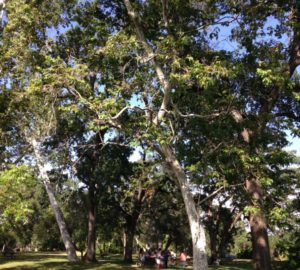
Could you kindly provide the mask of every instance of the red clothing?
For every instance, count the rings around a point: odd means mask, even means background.
[[[185,262],[187,260],[187,256],[186,253],[182,252],[179,257],[179,259],[181,262]]]

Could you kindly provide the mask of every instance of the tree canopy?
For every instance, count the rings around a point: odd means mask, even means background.
[[[32,187],[30,181],[37,178],[44,185],[70,261],[77,261],[72,232],[80,238],[87,237],[87,248],[84,259],[95,262],[98,216],[105,221],[110,211],[123,218],[115,221],[115,228],[124,229],[124,259],[131,262],[134,235],[143,227],[139,220],[150,218],[143,211],[148,208],[173,207],[168,213],[170,224],[185,217],[189,224],[193,254],[193,266],[195,270],[207,270],[207,248],[206,231],[210,232],[210,245],[215,240],[212,235],[222,229],[232,232],[237,223],[235,217],[242,217],[249,222],[253,253],[253,269],[271,270],[271,262],[268,232],[285,223],[280,219],[287,216],[294,202],[284,204],[294,192],[299,180],[297,170],[290,167],[296,162],[295,156],[284,149],[288,145],[287,132],[299,136],[299,77],[297,70],[300,59],[300,7],[298,1],[232,1],[134,0],[50,1],[1,0],[0,57],[0,99],[1,189],[5,190],[12,185],[10,192],[15,199],[3,210],[4,215],[13,214],[18,220],[30,210],[23,198]],[[75,204],[85,205],[87,230],[82,233],[68,225],[68,209],[61,198],[62,194],[72,194]],[[162,216],[157,215],[157,229],[173,238],[175,225],[167,226]],[[179,191],[181,195],[175,202],[183,202],[185,213],[178,213],[171,196]],[[140,150],[142,156],[139,162],[130,162],[130,157]],[[34,173],[15,176],[26,165]],[[223,200],[230,202],[230,210],[219,207]],[[219,242],[220,251],[225,249],[220,242],[231,242],[231,237]],[[25,205],[15,214],[16,204]],[[219,253],[213,250],[216,261]],[[27,192],[18,194],[23,187]],[[229,222],[222,221],[220,215]]]

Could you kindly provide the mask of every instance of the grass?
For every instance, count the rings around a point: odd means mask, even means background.
[[[16,254],[15,258],[11,259],[0,257],[0,269],[31,270],[99,270],[117,270],[121,269],[128,270],[140,269],[147,270],[152,270],[155,268],[148,268],[144,267],[139,269],[135,264],[130,265],[124,264],[119,256],[114,256],[108,257],[104,259],[99,259],[99,263],[89,263],[89,264],[80,262],[75,264],[68,262],[64,253],[53,252],[49,253],[24,253]],[[236,261],[220,266],[215,266],[208,268],[211,270],[250,270],[251,266],[250,262],[244,260],[242,261]],[[168,269],[171,270],[180,269],[179,267],[170,266]],[[284,269],[289,270],[286,268],[281,268],[278,266],[273,268],[277,270]],[[192,269],[191,267],[186,269]]]

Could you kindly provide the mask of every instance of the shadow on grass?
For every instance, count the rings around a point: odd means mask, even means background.
[[[45,258],[62,259],[66,258],[66,255],[63,253],[56,252],[58,253],[17,253],[12,257],[14,258],[9,258],[2,256],[0,258],[0,262],[5,262],[23,260],[28,260],[35,261],[44,260]]]
[[[155,267],[139,268],[134,264],[130,265],[124,263],[121,256],[113,256],[102,258],[98,258],[98,263],[86,263],[82,262],[76,263],[71,263],[67,261],[66,253],[56,253],[52,252],[50,253],[21,253],[17,254],[15,258],[11,259],[5,258],[0,258],[0,269],[15,270],[84,270],[122,270],[153,270]],[[251,270],[251,261],[242,260],[240,261],[235,261],[224,264],[226,265],[214,266],[210,266],[209,270]],[[288,270],[288,268],[284,268],[284,263],[279,262],[274,265],[274,270]],[[170,265],[169,270],[181,269],[181,268]],[[192,269],[191,267],[186,269]]]
[[[127,270],[138,269],[132,265],[124,264],[120,256],[114,256],[102,258],[98,258],[98,263],[84,263],[86,262],[71,263],[67,261],[66,253],[50,253],[18,253],[13,259],[8,258],[0,257],[0,269],[29,270],[49,270],[47,269],[56,270],[83,270],[81,269],[90,270],[117,270],[122,269]],[[147,270],[145,267],[143,270]]]

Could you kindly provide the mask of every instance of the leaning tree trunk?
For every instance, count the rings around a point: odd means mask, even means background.
[[[31,145],[33,146],[34,152],[36,158],[40,176],[43,182],[45,188],[52,208],[58,225],[63,242],[65,246],[67,255],[70,262],[75,262],[79,261],[78,256],[77,258],[75,247],[68,232],[65,220],[62,212],[56,199],[55,194],[50,182],[46,167],[45,166],[46,163],[41,152],[41,143],[35,140],[31,140]]]
[[[124,261],[128,263],[130,263],[134,260],[132,259],[133,253],[133,247],[134,237],[136,229],[136,224],[137,220],[136,218],[132,216],[128,216],[126,219],[126,223],[124,233]]]
[[[88,194],[88,227],[87,246],[87,250],[85,255],[84,256],[84,261],[91,262],[96,262],[96,223],[97,203],[94,188],[90,188]]]
[[[200,215],[197,209],[191,193],[189,187],[186,176],[179,162],[176,158],[171,148],[167,145],[162,145],[159,150],[164,158],[169,168],[172,172],[171,173],[180,188],[188,217],[192,236],[193,246],[193,270],[208,270],[207,258],[205,250],[206,244],[204,227],[200,221]],[[139,15],[132,6],[130,0],[122,0],[125,6],[128,14],[132,21],[134,26],[137,38],[144,48],[146,55],[151,60],[159,82],[164,90],[163,99],[159,110],[154,120],[150,117],[153,124],[159,126],[160,121],[164,118],[170,102],[172,86],[159,62],[154,58],[155,54],[152,47],[149,45],[142,28],[140,24],[140,19]]]
[[[207,256],[205,248],[206,248],[206,239],[204,227],[200,220],[200,210],[197,208],[192,195],[189,189],[189,187],[185,173],[179,162],[176,158],[171,148],[166,145],[162,145],[160,149],[162,154],[165,159],[168,169],[170,176],[176,180],[181,192],[184,202],[189,222],[192,239],[193,251],[193,270],[207,270],[208,268]]]

